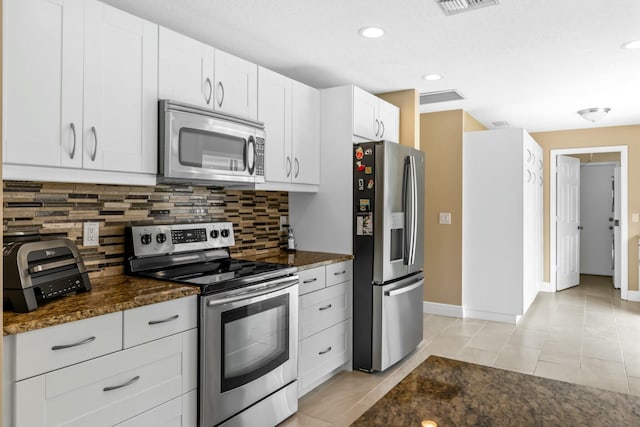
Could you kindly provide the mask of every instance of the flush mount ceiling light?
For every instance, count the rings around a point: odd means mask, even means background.
[[[384,31],[380,28],[376,27],[362,27],[358,32],[362,37],[369,38],[378,38],[384,35]]]
[[[622,44],[621,47],[625,49],[639,49],[640,47],[640,40],[632,40],[634,41],[629,41],[627,42]]]
[[[437,74],[427,74],[423,76],[423,79],[429,81],[434,81],[439,80],[443,77],[441,75]]]
[[[588,121],[595,122],[600,120],[608,114],[611,109],[609,108],[588,108],[577,111],[578,114]]]

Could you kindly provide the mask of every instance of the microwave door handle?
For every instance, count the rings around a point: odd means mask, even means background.
[[[404,264],[408,265],[410,257],[410,237],[408,232],[409,230],[409,221],[408,217],[409,211],[407,201],[408,203],[409,190],[410,168],[410,162],[409,157],[406,157],[404,162],[403,169],[402,203],[403,207],[404,214],[403,247],[403,260]]]
[[[244,163],[250,175],[254,175],[255,165],[255,140],[253,136],[250,136],[248,139],[243,151]]]

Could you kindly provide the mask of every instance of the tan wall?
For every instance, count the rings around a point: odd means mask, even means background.
[[[414,89],[380,94],[376,95],[400,108],[400,144],[412,147],[413,148],[420,149],[420,123],[419,100],[419,92]]]
[[[463,131],[466,132],[472,131],[487,130],[485,126],[469,114],[467,112],[463,112]]]
[[[607,162],[620,161],[620,152],[613,152],[611,153],[598,153],[580,154],[570,155],[573,157],[580,159],[581,164],[584,163],[603,162]]]
[[[631,223],[631,213],[640,213],[640,145],[640,125],[628,126],[532,133],[532,137],[542,146],[544,153],[544,247],[544,273],[545,281],[550,281],[549,268],[549,205],[550,192],[549,188],[550,158],[550,150],[557,149],[624,145],[628,147],[628,211],[627,215],[628,233],[627,239],[628,249],[628,290],[638,290],[638,253],[637,238],[640,233],[640,223]]]

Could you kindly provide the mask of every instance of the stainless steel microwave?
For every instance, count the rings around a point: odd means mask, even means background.
[[[257,183],[264,183],[264,152],[265,136],[264,127],[262,123],[226,114],[219,113],[212,110],[168,100],[159,100],[159,182],[176,183],[188,183],[221,186],[253,187]]]

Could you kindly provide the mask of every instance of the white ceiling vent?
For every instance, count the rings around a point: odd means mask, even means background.
[[[436,0],[436,1],[446,15],[450,15],[473,10],[483,7],[488,6],[495,5],[499,4],[499,0]]]
[[[494,128],[507,127],[509,126],[509,123],[506,121],[493,121],[495,122],[491,122],[491,124]]]
[[[420,105],[430,104],[443,102],[450,101],[462,100],[465,98],[455,90],[447,90],[443,91],[428,92],[420,94]]]

